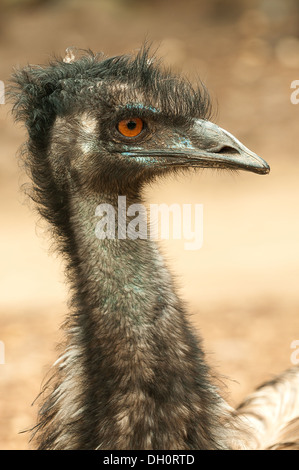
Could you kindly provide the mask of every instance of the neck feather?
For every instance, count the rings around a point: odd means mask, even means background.
[[[194,336],[186,319],[184,309],[175,292],[172,278],[154,241],[137,239],[98,239],[95,232],[97,222],[96,209],[102,203],[113,205],[116,216],[116,228],[119,221],[116,195],[99,196],[78,190],[70,196],[69,211],[73,246],[69,248],[70,258],[68,275],[73,291],[70,313],[65,324],[66,341],[61,356],[55,364],[53,378],[40,412],[40,417],[35,436],[41,449],[202,449],[226,448],[223,425],[222,402],[210,381],[209,373],[200,345]],[[140,197],[128,198],[127,205],[142,202]]]

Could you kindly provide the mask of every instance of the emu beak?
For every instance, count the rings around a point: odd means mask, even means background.
[[[196,120],[193,128],[194,136],[191,141],[197,141],[196,150],[194,147],[194,152],[191,158],[193,162],[192,166],[198,166],[217,168],[226,168],[237,169],[254,172],[260,174],[269,174],[270,168],[267,162],[243,145],[238,139],[228,132],[211,122],[199,119]]]
[[[124,152],[123,155],[134,157],[143,161],[148,158],[154,158],[156,164],[163,166],[213,168],[232,169],[249,171],[260,174],[265,174],[269,173],[270,169],[269,165],[260,157],[251,151],[230,133],[209,121],[197,119],[190,130],[190,134],[184,136],[174,136],[172,143],[168,146],[163,148],[139,149],[134,150],[133,147],[130,152]]]

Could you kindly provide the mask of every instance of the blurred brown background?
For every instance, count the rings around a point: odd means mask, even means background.
[[[216,122],[234,134],[249,147],[270,163],[271,171],[269,176],[208,171],[157,184],[147,192],[148,202],[204,203],[204,246],[199,252],[185,251],[182,242],[173,241],[163,242],[163,249],[181,287],[181,294],[189,306],[192,322],[203,337],[209,360],[217,372],[224,376],[224,394],[233,406],[258,384],[283,369],[291,366],[291,342],[299,338],[299,225],[298,214],[299,192],[299,149],[298,140],[299,106],[291,103],[291,82],[299,78],[299,7],[297,0],[173,0],[25,1],[2,1],[0,5],[0,80],[7,82],[14,66],[47,62],[53,54],[63,55],[68,46],[104,51],[106,55],[135,52],[146,38],[154,42],[167,63],[193,80],[199,75],[209,88],[216,106]],[[0,364],[0,449],[28,449],[28,435],[19,432],[35,424],[36,407],[30,405],[39,391],[42,380],[56,356],[55,347],[60,337],[59,329],[66,310],[67,288],[64,284],[60,260],[49,253],[49,241],[37,224],[37,219],[26,203],[20,187],[26,179],[18,166],[16,151],[25,138],[25,131],[12,123],[9,104],[0,105],[0,207],[1,213],[0,252],[0,340],[5,344],[5,364]]]

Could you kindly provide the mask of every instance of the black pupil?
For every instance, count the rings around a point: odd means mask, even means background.
[[[134,121],[129,121],[127,124],[127,128],[130,130],[134,130],[136,127],[136,122]]]

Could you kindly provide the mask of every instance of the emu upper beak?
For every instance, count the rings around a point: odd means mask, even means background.
[[[238,139],[228,132],[211,122],[198,119],[195,122],[193,130],[198,140],[198,147],[193,155],[196,161],[201,162],[201,166],[208,167],[237,169],[254,172],[260,174],[265,174],[269,173],[270,169],[269,165],[263,159],[243,145]]]
[[[251,151],[230,133],[209,121],[198,119],[194,121],[194,124],[189,136],[174,138],[172,145],[165,148],[137,149],[130,152],[125,152],[125,154],[136,158],[153,157],[158,157],[160,161],[163,165],[196,167],[207,168],[214,168],[233,169],[249,171],[260,174],[265,174],[269,173],[270,169],[269,165],[260,157]]]

